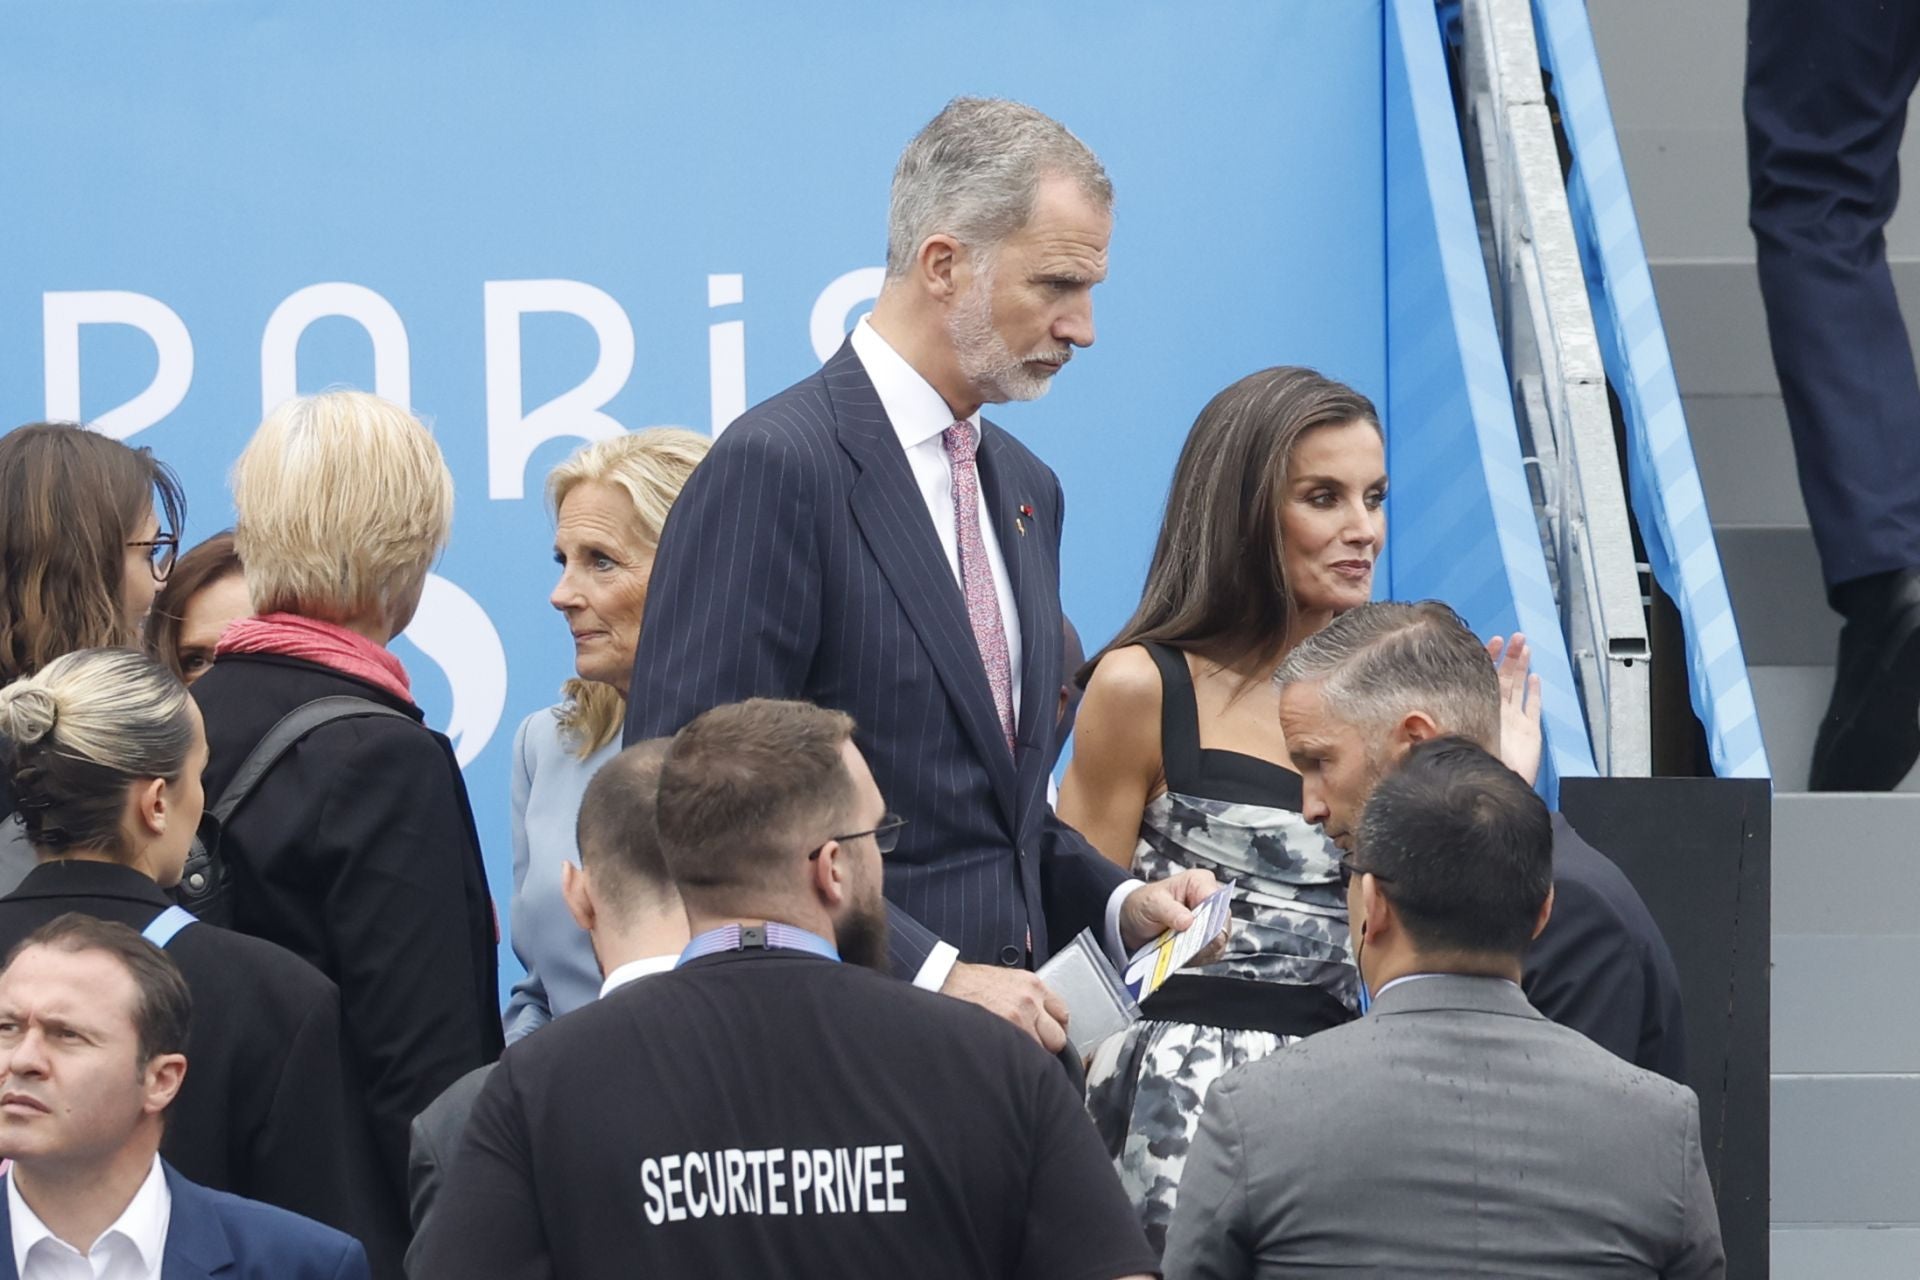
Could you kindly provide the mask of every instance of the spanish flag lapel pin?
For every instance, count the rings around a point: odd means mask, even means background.
[[[1031,519],[1034,515],[1032,505],[1024,503],[1019,506],[1020,515],[1016,519],[1016,528],[1019,534],[1024,536],[1026,532],[1026,520]]]

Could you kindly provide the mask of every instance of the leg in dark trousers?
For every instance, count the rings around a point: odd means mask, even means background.
[[[1846,615],[1835,692],[1816,745],[1812,784],[1817,789],[1887,789],[1897,784],[1920,754],[1920,388],[1886,258],[1884,230],[1898,200],[1898,151],[1910,97],[1920,76],[1920,4],[1879,0],[1750,0],[1746,108],[1752,225],[1773,353],[1794,442],[1801,484],[1831,600]]]

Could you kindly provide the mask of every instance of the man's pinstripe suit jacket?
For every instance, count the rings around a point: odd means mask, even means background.
[[[957,947],[964,962],[1035,963],[1086,926],[1100,927],[1108,899],[1125,875],[1052,814],[1045,797],[1064,658],[1058,586],[1063,504],[1057,476],[1006,431],[984,423],[978,454],[981,487],[1017,599],[1024,667],[1016,750],[1008,753],[963,600],[898,440],[864,368],[848,343],[815,374],[742,415],[716,442],[675,503],[657,553],[629,698],[626,742],[669,735],[707,708],[755,696],[804,699],[847,712],[890,809],[910,820],[885,868],[893,966],[912,977],[940,938]]]

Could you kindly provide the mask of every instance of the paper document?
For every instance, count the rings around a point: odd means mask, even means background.
[[[1163,984],[1169,976],[1183,967],[1219,935],[1229,920],[1233,885],[1230,881],[1194,908],[1194,920],[1184,931],[1170,930],[1130,956],[1123,977],[1125,988],[1136,1002],[1143,1001]]]

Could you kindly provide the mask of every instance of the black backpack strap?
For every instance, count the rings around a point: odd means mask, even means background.
[[[320,698],[297,707],[281,718],[248,755],[208,812],[224,825],[251,794],[262,778],[295,744],[314,731],[328,724],[353,718],[390,717],[417,725],[417,720],[405,713],[357,696],[344,695]]]

